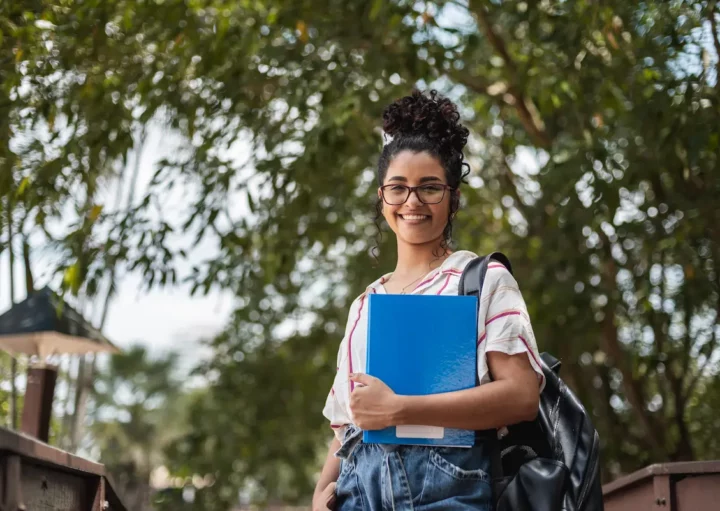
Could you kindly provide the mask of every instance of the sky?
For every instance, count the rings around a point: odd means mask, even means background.
[[[113,342],[122,349],[138,343],[147,347],[150,352],[158,355],[172,349],[181,353],[181,367],[190,369],[198,360],[198,355],[207,357],[209,350],[201,347],[201,340],[211,338],[222,329],[227,322],[234,305],[231,294],[212,291],[205,297],[200,293],[190,297],[190,287],[185,285],[149,290],[144,289],[140,274],[120,274],[118,280],[118,290],[111,303],[103,333]],[[153,175],[155,163],[174,149],[174,140],[161,129],[153,128],[149,133],[138,171],[138,190],[134,199],[141,197]],[[33,257],[32,263],[36,289],[46,285],[50,277],[43,270],[48,267],[49,257],[37,241],[32,251]],[[5,252],[0,255],[0,314],[8,310],[10,303],[9,274],[9,255]],[[15,272],[15,302],[25,299],[24,269],[16,247]],[[113,203],[118,184],[116,180],[103,190],[100,202]],[[215,250],[211,242],[203,242],[195,250],[196,256],[206,257]],[[171,213],[182,206],[179,195],[167,201],[167,210]],[[100,308],[87,307],[86,311],[97,327]]]

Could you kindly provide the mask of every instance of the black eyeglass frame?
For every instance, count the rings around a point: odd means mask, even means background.
[[[388,184],[380,187],[382,199],[386,204],[395,206],[404,204],[409,199],[411,194],[415,192],[416,196],[421,203],[432,205],[440,203],[444,198],[446,191],[449,190],[454,191],[456,188],[443,183],[427,183],[413,187],[402,184]],[[427,186],[443,187],[443,194],[437,202],[427,202],[422,199],[417,191],[417,190]],[[397,187],[402,186],[408,190],[406,197],[402,202],[396,203],[388,202],[385,196],[385,189],[390,188]]]

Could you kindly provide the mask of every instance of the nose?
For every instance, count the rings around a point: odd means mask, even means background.
[[[420,201],[418,194],[418,190],[416,189],[411,191],[409,196],[407,200],[407,204],[413,207],[418,207],[423,205],[422,201]]]

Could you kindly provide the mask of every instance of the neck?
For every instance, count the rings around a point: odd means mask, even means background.
[[[404,277],[416,276],[429,271],[441,265],[444,260],[450,255],[450,251],[444,254],[441,245],[442,238],[423,244],[416,244],[398,243],[398,251],[397,264],[393,274],[399,278]]]

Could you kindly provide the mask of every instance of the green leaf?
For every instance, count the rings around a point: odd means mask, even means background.
[[[374,0],[369,14],[369,19],[374,22],[376,18],[377,18],[381,11],[384,3],[384,0]]]

